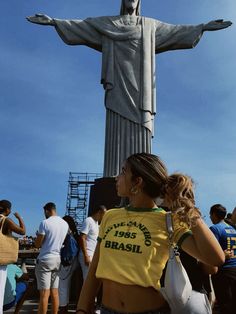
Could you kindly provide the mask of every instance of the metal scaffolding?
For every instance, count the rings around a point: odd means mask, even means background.
[[[87,217],[88,211],[88,202],[89,198],[90,186],[94,184],[96,179],[102,177],[102,174],[98,173],[85,173],[69,172],[68,188],[66,208],[66,215],[72,216],[77,226],[77,228],[79,231],[83,222]]]

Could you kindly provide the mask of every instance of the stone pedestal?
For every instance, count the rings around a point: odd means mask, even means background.
[[[107,209],[115,208],[116,207],[120,207],[122,200],[117,194],[116,189],[116,184],[115,177],[104,177],[95,180],[95,184],[91,186],[90,190],[89,207],[89,211],[88,215],[90,215],[91,211],[95,208],[100,205],[103,205],[107,207]]]

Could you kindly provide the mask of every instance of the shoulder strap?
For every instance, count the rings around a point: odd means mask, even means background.
[[[166,223],[168,235],[169,241],[170,256],[173,258],[173,256],[179,256],[179,253],[177,245],[174,245],[172,241],[172,237],[174,232],[172,221],[172,214],[169,210],[169,212],[166,212]]]
[[[169,211],[170,212],[166,212],[166,221],[167,231],[169,236],[169,240],[172,236],[174,231],[173,231],[172,216],[171,212]]]
[[[6,218],[4,215],[0,215],[1,221],[0,219],[1,224],[0,231],[2,233],[3,226]]]

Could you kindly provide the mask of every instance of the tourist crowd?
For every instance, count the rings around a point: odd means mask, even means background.
[[[20,249],[38,249],[39,253],[36,260],[35,273],[39,295],[38,314],[46,314],[50,297],[52,313],[67,313],[70,301],[71,281],[75,282],[79,279],[73,275],[79,268],[84,282],[76,308],[76,313],[85,314],[93,313],[99,310],[102,314],[123,313],[146,313],[161,314],[165,313],[200,314],[210,313],[229,314],[235,313],[236,303],[236,207],[231,213],[221,204],[213,204],[209,210],[212,224],[209,228],[202,219],[201,212],[195,205],[192,178],[178,173],[169,176],[163,162],[155,155],[141,153],[132,155],[125,162],[121,172],[116,179],[117,192],[120,197],[129,199],[129,204],[125,207],[106,210],[105,205],[98,206],[85,221],[78,233],[75,221],[69,215],[62,218],[57,215],[56,205],[52,202],[46,203],[43,208],[45,218],[39,225],[36,238],[25,236],[26,230],[23,219],[18,213],[14,214],[18,221],[18,224],[9,218],[11,211],[11,202],[7,200],[0,200],[0,226],[1,234],[10,236],[13,232],[20,235]],[[165,266],[168,259],[169,243],[165,220],[168,211],[172,211],[173,235],[172,240],[179,248],[180,258],[188,274],[192,287],[192,295],[181,312],[174,310],[161,293],[165,280]],[[11,263],[7,265],[0,264],[0,314],[18,304],[26,295],[29,279],[23,270],[17,264]],[[75,256],[62,257],[62,248],[72,243],[72,238],[77,247]]]

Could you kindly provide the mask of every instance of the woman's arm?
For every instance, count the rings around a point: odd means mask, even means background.
[[[197,259],[202,262],[214,266],[218,266],[222,265],[225,261],[225,255],[220,245],[215,237],[208,227],[201,218],[198,218],[195,225],[191,228],[192,232],[192,236],[187,237],[183,242],[181,248],[189,254]]]
[[[200,266],[204,272],[205,274],[210,275],[216,274],[218,270],[218,267],[217,266],[213,266],[208,264],[202,263],[200,261],[199,265],[200,263]]]
[[[20,235],[25,235],[26,231],[26,230],[23,219],[22,219],[18,213],[14,213],[14,216],[18,219],[19,225],[19,226],[10,219],[6,219],[4,226],[4,231],[7,230],[7,232],[14,232]]]
[[[76,313],[80,313],[82,314],[89,313],[93,313],[95,300],[96,297],[101,284],[101,280],[97,279],[95,275],[99,259],[99,255],[100,243],[97,243],[97,245],[92,261],[90,265],[88,274],[84,283],[81,291],[79,300],[77,305],[77,309]]]

